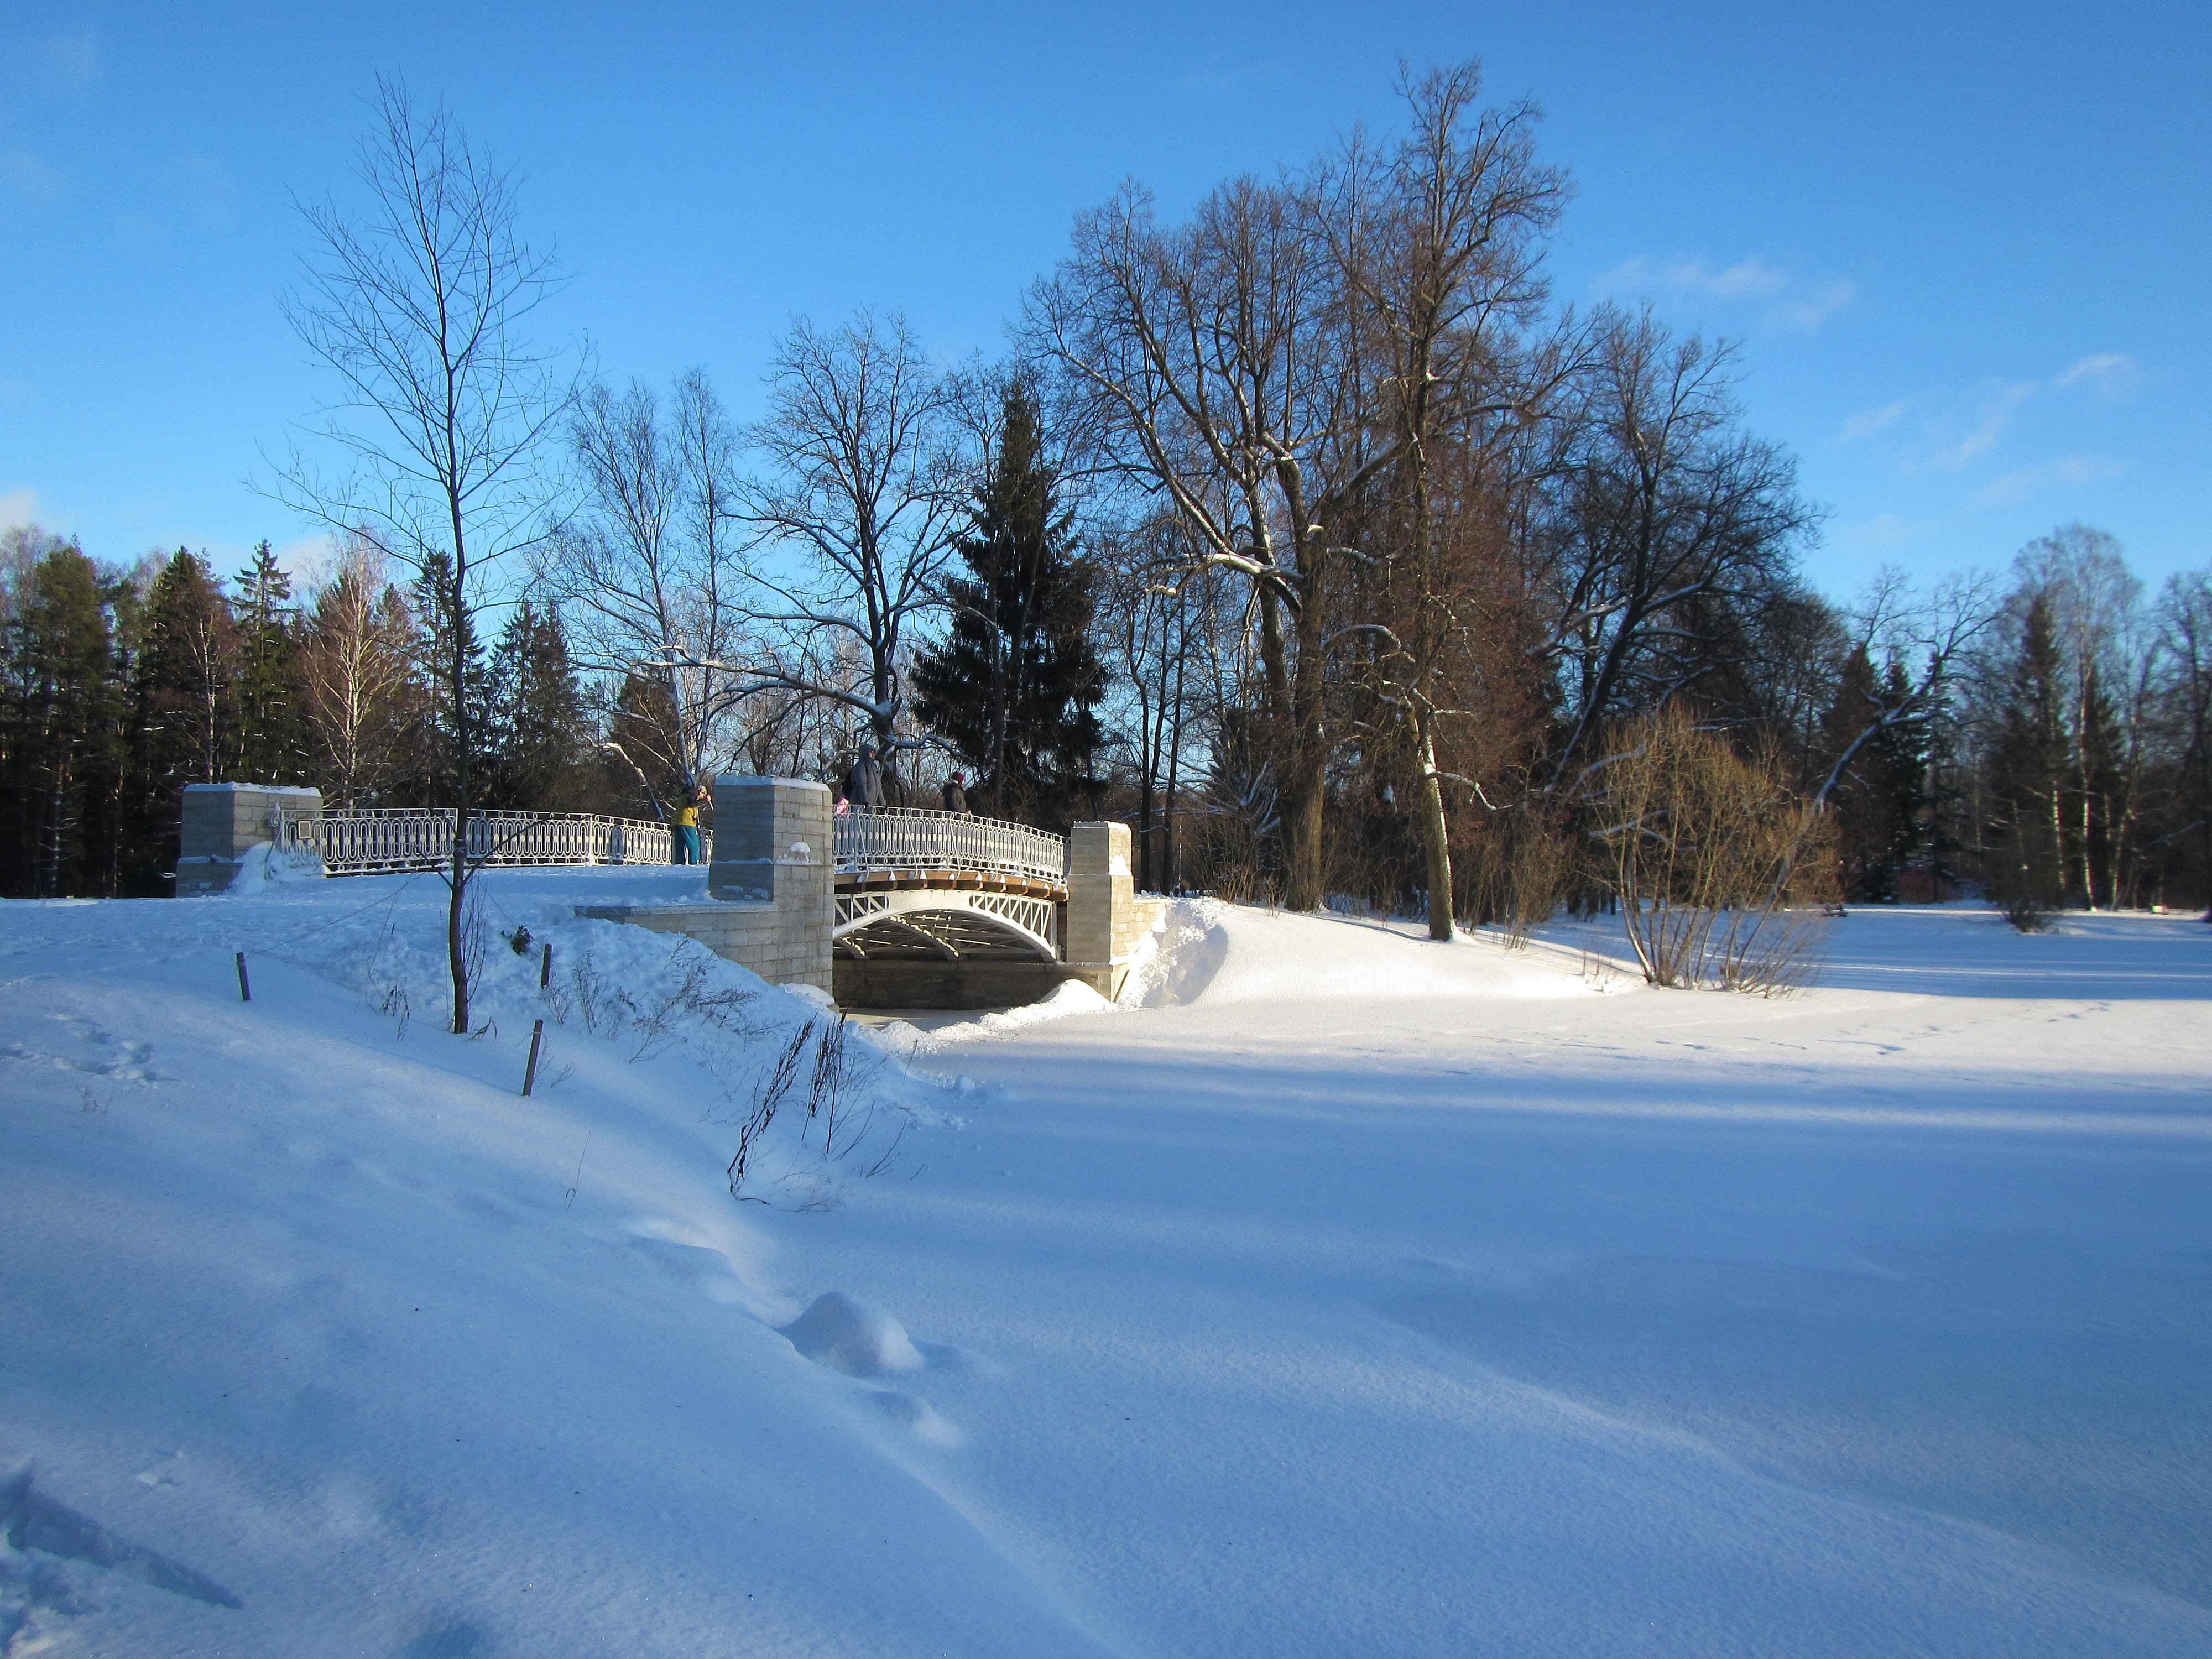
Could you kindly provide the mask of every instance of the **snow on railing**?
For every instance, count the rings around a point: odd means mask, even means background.
[[[661,822],[570,813],[490,811],[471,814],[465,837],[465,854],[472,864],[498,866],[611,865],[668,862],[671,855],[670,829]],[[314,852],[330,875],[440,869],[451,861],[455,813],[452,809],[338,809],[312,817],[277,811],[275,828],[278,848]],[[710,856],[711,841],[703,836],[702,856]]]
[[[839,872],[855,873],[875,870],[967,870],[1015,874],[1055,882],[1064,879],[1066,869],[1066,838],[1018,823],[927,809],[854,807],[834,819],[835,865]]]

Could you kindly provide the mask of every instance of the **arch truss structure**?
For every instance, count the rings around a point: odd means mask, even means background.
[[[851,959],[1059,961],[1059,915],[1067,896],[1065,839],[1024,826],[944,812],[892,809],[856,811],[836,819],[834,954]]]

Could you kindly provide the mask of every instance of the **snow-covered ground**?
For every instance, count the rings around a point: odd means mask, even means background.
[[[2036,939],[1972,909],[1854,913],[1819,990],[1777,1000],[1643,989],[1603,927],[1563,927],[1522,953],[1484,938],[1439,947],[1382,924],[1179,905],[1127,1009],[866,1035],[806,1118],[823,1025],[799,1046],[793,1085],[734,1200],[725,1174],[750,1105],[817,1008],[670,940],[563,918],[575,902],[690,891],[696,873],[501,871],[487,878],[484,1033],[442,1034],[434,879],[277,883],[213,901],[0,905],[0,1643],[9,1655],[708,1655],[2212,1654],[2212,928],[2142,916],[2076,918]],[[556,945],[552,997],[499,938],[520,924]],[[537,1097],[517,1097],[530,1022],[549,1022]]]

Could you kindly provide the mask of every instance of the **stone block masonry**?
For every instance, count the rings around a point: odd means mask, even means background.
[[[578,915],[687,935],[775,984],[802,984],[832,991],[831,935],[834,929],[832,797],[826,786],[795,780],[725,775],[714,782],[714,861],[708,866],[708,900],[697,902],[580,907]]]
[[[1131,832],[1126,823],[1095,822],[1073,824],[1069,842],[1067,896],[1062,921],[1062,951],[1071,977],[1080,977],[1109,1000],[1118,996],[1145,925],[1135,902],[1129,863]]]
[[[182,795],[180,848],[175,876],[175,895],[179,897],[224,891],[236,874],[245,854],[252,847],[273,839],[272,819],[278,808],[295,817],[316,818],[322,814],[322,797],[317,789],[228,782],[186,785]]]

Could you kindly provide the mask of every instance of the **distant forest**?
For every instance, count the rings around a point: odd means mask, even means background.
[[[1530,110],[1483,106],[1472,65],[1413,78],[1395,134],[1362,137],[1273,180],[1231,179],[1172,224],[1133,188],[1079,218],[1066,257],[1021,297],[1006,362],[933,363],[896,314],[794,325],[775,347],[761,419],[738,425],[696,371],[665,389],[541,375],[538,405],[479,410],[497,482],[495,526],[331,492],[302,468],[272,492],[331,533],[330,561],[298,592],[264,545],[230,573],[185,549],[122,563],[27,526],[0,541],[0,890],[10,896],[155,896],[169,890],[182,786],[220,779],[316,785],[331,805],[449,805],[655,815],[696,780],[726,769],[840,779],[863,740],[890,757],[892,799],[927,806],[956,768],[975,811],[1048,825],[1105,815],[1133,823],[1141,884],[1313,906],[1345,898],[1442,922],[1515,924],[1615,902],[1630,843],[1686,849],[1706,780],[1626,782],[1687,722],[1742,816],[1793,825],[1778,866],[1804,902],[1919,901],[1978,891],[2013,911],[2212,902],[2212,571],[2145,591],[2110,535],[2070,524],[2019,551],[2007,573],[1922,587],[1892,576],[1847,605],[1820,596],[1804,569],[1820,521],[1785,452],[1745,428],[1731,347],[1674,333],[1652,313],[1557,307],[1541,275],[1566,179],[1536,155]],[[346,334],[377,301],[338,257],[373,234],[308,216],[335,255],[295,324],[321,357],[368,386]],[[387,92],[388,145],[459,150]],[[472,534],[457,568],[447,522]]]

